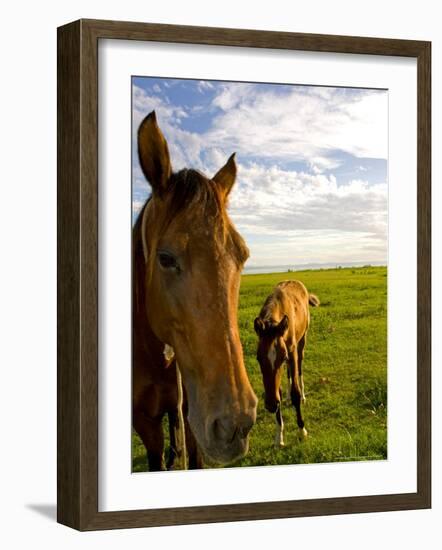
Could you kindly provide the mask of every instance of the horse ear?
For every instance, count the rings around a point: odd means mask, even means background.
[[[235,160],[235,152],[229,158],[225,165],[218,171],[212,179],[217,185],[220,190],[222,195],[225,200],[230,192],[232,187],[235,182],[237,172],[237,168]]]
[[[152,111],[141,123],[138,132],[138,151],[140,164],[144,174],[152,187],[152,190],[160,195],[165,191],[172,171],[171,168],[170,157],[167,143],[157,123],[155,111]]]
[[[256,317],[254,321],[254,329],[258,336],[262,335],[265,329],[264,323],[262,319],[260,317]]]
[[[288,316],[286,315],[285,314],[277,326],[277,333],[282,337],[288,328]]]

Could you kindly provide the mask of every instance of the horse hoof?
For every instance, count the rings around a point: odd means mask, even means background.
[[[275,442],[274,446],[276,449],[280,449],[285,447],[285,443],[283,442],[278,442],[280,441],[276,442]]]
[[[303,396],[301,398],[301,404],[305,404],[306,402],[306,398],[307,397]]]
[[[304,428],[300,428],[298,431],[298,437],[300,441],[307,439],[308,435],[308,433],[306,429]]]

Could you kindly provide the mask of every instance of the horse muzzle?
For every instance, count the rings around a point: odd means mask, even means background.
[[[225,464],[241,458],[247,453],[248,449],[249,433],[255,423],[256,417],[256,413],[254,409],[251,413],[242,413],[236,417],[226,415],[210,419],[206,424],[205,436],[206,444],[203,450],[209,459],[217,463]]]
[[[217,384],[213,383],[210,391],[207,384],[197,384],[188,379],[185,387],[188,400],[188,419],[192,432],[196,439],[200,449],[205,456],[206,462],[225,464],[243,457],[248,452],[249,434],[256,420],[257,398],[246,377],[241,388],[224,388],[221,383]]]

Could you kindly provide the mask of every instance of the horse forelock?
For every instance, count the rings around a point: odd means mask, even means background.
[[[140,213],[139,218],[148,214],[154,223],[149,229],[149,235],[152,236],[156,233],[164,233],[172,222],[181,215],[191,211],[192,217],[198,213],[219,218],[224,222],[227,216],[220,194],[214,183],[199,172],[191,169],[184,169],[171,175],[166,191],[158,198],[153,195],[149,197]],[[149,204],[149,213],[145,210]]]
[[[225,249],[228,238],[233,248],[235,257],[241,264],[248,256],[248,249],[243,240],[232,224],[227,214],[225,200],[215,183],[196,170],[192,169],[184,169],[171,175],[166,191],[161,198],[156,198],[154,194],[148,199],[140,213],[136,226],[135,231],[139,233],[148,273],[152,274],[152,264],[151,260],[155,255],[159,239],[163,235],[173,221],[191,215],[193,227],[197,226],[199,221],[206,231],[211,219],[215,231],[213,236],[218,249]]]
[[[185,210],[196,209],[200,209],[203,214],[211,215],[224,220],[226,216],[225,207],[218,188],[214,182],[210,180],[197,170],[191,169],[184,169],[171,176],[168,186],[167,195],[169,199],[167,211],[167,217],[170,221]]]

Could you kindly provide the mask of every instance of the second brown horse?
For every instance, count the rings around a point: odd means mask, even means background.
[[[314,294],[310,294],[300,281],[293,280],[280,282],[266,300],[259,315],[254,322],[254,327],[259,339],[257,353],[257,358],[261,369],[265,391],[265,406],[268,411],[276,414],[277,430],[275,440],[275,446],[284,446],[283,429],[283,421],[281,411],[282,392],[281,385],[283,366],[286,362],[291,401],[296,410],[297,422],[301,439],[307,436],[301,411],[301,405],[305,399],[302,365],[310,319],[309,305],[317,307],[320,302]]]

